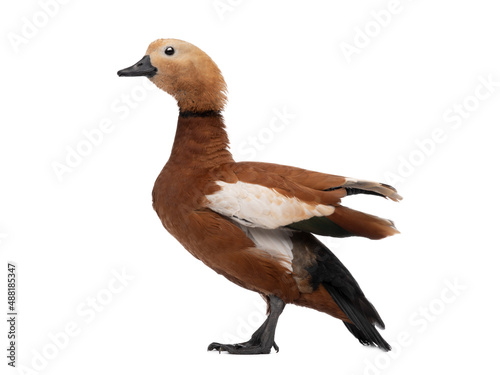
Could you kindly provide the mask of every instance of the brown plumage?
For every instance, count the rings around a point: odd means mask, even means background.
[[[342,264],[313,234],[338,237],[357,236],[378,239],[398,233],[391,221],[344,207],[339,203],[344,196],[356,194],[369,194],[385,197],[395,201],[401,199],[394,188],[383,184],[321,173],[277,164],[234,161],[228,149],[229,142],[221,113],[226,101],[226,85],[218,67],[203,51],[188,43],[173,39],[156,40],[149,46],[146,56],[136,65],[118,72],[120,76],[147,76],[159,87],[176,98],[180,110],[175,138],[170,158],[158,177],[153,190],[153,206],[165,228],[195,257],[217,272],[238,285],[261,294],[268,302],[269,316],[248,342],[233,345],[213,343],[208,348],[239,354],[269,353],[271,347],[278,348],[273,338],[277,320],[285,305],[290,303],[315,309],[342,320],[350,331],[364,344],[375,345],[385,350],[391,349],[373,326],[383,327],[383,322],[350,273]]]

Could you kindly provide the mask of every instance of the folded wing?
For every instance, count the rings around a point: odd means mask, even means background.
[[[220,173],[214,191],[206,195],[206,206],[216,212],[234,220],[243,226],[271,229],[284,227],[327,236],[337,237],[360,236],[372,239],[379,239],[398,233],[392,221],[344,207],[340,203],[341,198],[355,194],[366,194],[382,196],[397,201],[401,199],[394,188],[384,184],[309,171],[298,168],[266,163],[258,163],[244,162],[225,166],[224,173]]]

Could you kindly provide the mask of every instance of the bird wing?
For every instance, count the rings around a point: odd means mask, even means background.
[[[360,180],[308,171],[303,169],[272,164],[244,162],[227,164],[212,173],[216,187],[206,196],[206,207],[245,226],[267,229],[286,228],[335,237],[360,236],[377,239],[398,233],[392,221],[347,208],[340,204],[341,198],[349,195],[362,193],[379,195],[395,200],[401,199],[394,188],[387,185]]]
[[[345,196],[357,194],[368,194],[381,196],[396,201],[403,199],[397,192],[395,188],[387,184],[341,176],[322,173],[294,167],[270,163],[256,162],[240,162],[239,165],[243,167],[258,168],[269,173],[274,173],[285,177],[289,180],[319,191],[338,191],[334,194],[340,198]]]

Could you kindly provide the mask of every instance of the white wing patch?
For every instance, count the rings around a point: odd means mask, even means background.
[[[239,181],[235,183],[228,183],[221,181],[217,181],[215,182],[222,188],[213,194],[206,196],[208,202],[207,207],[220,214],[231,218],[244,226],[253,227],[258,227],[268,229],[273,229],[316,216],[326,216],[330,215],[335,211],[333,206],[318,204],[310,204],[302,201],[294,197],[288,197],[283,195],[272,189],[256,184],[247,183]]]
[[[279,229],[272,230],[259,228],[249,227],[241,224],[240,227],[245,233],[255,244],[255,248],[264,252],[281,263],[284,266],[292,273],[292,265],[293,255],[292,251],[293,245],[291,239],[291,231],[287,230]]]

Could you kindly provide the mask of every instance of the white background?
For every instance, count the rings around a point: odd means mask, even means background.
[[[336,374],[419,374],[492,372],[499,351],[498,304],[498,127],[500,119],[500,10],[494,1],[460,1],[402,0],[388,19],[389,1],[152,1],[68,1],[45,9],[33,0],[2,5],[0,20],[2,26],[0,170],[1,182],[0,209],[0,311],[6,311],[6,262],[18,264],[18,365],[26,366],[20,373],[75,374],[202,373],[209,374],[309,373]],[[151,40],[168,37],[183,39],[203,48],[219,65],[229,86],[229,102],[225,115],[235,157],[294,165],[319,171],[381,181],[400,176],[392,182],[406,199],[398,204],[373,197],[349,197],[344,204],[395,220],[402,234],[382,241],[359,239],[325,240],[355,276],[388,325],[383,335],[395,348],[390,354],[361,346],[339,321],[318,312],[294,306],[286,307],[277,328],[278,355],[242,357],[205,352],[210,341],[244,341],[264,318],[260,296],[237,287],[196,260],[164,230],[151,207],[151,190],[157,175],[168,158],[175,130],[177,108],[173,99],[158,89],[145,89],[146,78],[118,78],[115,72],[140,60]],[[109,118],[112,130],[60,180],[53,169],[54,162],[64,163],[69,151],[85,141],[84,131],[96,129]],[[6,366],[7,325],[1,331],[1,373],[18,373]],[[269,126],[276,112],[285,111],[294,117],[274,132]],[[467,109],[453,121],[442,118],[460,106]],[[87,299],[97,297],[102,302],[92,316]],[[125,272],[132,279],[121,284],[113,281],[114,274]],[[77,331],[68,339],[61,339],[68,323]],[[342,49],[348,44],[358,49],[348,59]],[[260,149],[248,146],[249,136],[259,139]],[[441,143],[425,140],[438,132]],[[480,80],[497,82],[488,90]],[[59,349],[50,340],[54,335],[60,338]],[[427,155],[419,150],[418,143],[427,145]],[[373,36],[359,36],[367,30]]]

